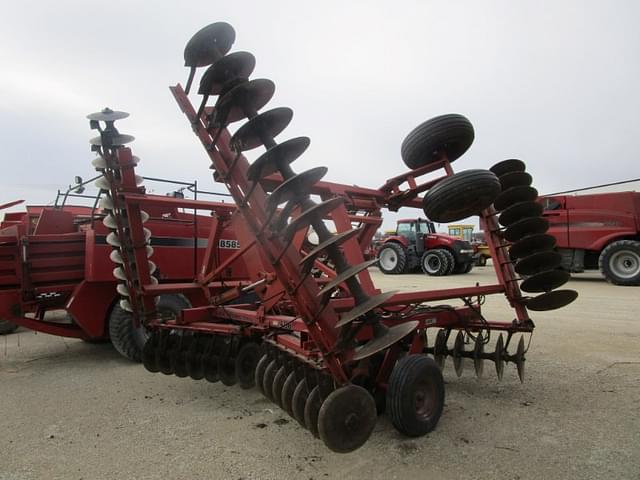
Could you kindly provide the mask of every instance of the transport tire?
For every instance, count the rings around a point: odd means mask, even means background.
[[[387,412],[392,423],[397,430],[405,435],[412,437],[422,436],[430,432],[436,427],[443,410],[445,394],[442,373],[434,360],[424,355],[409,355],[399,360],[395,366],[390,376],[387,394]]]
[[[397,243],[392,242],[384,245],[380,250],[378,254],[378,266],[381,271],[386,274],[401,274],[406,271],[407,263],[407,256],[403,247]]]
[[[140,327],[136,328],[133,323],[133,318],[130,312],[124,311],[117,302],[113,308],[108,320],[108,328],[111,341],[114,347],[120,354],[129,359],[136,362],[140,362],[142,350],[146,341],[149,336],[145,327],[141,325]],[[187,299],[180,295],[164,295],[160,297],[157,307],[163,318],[176,317],[180,311],[191,306]]]
[[[640,285],[640,241],[628,240],[620,240],[610,243],[601,253],[599,259],[599,267],[606,280],[616,285],[627,286],[636,286]]]
[[[6,335],[14,332],[18,327],[18,325],[11,322],[7,320],[0,320],[0,335]]]
[[[402,143],[401,148],[401,156],[405,164],[412,170],[439,160],[441,153],[445,153],[451,163],[465,153],[473,142],[475,133],[471,122],[464,116],[457,114],[446,114],[431,119],[421,124],[409,133]]]
[[[490,206],[501,192],[499,179],[490,170],[472,169],[456,173],[439,182],[427,192],[423,199],[423,209],[427,217],[434,222],[443,223],[458,221],[477,214]]]
[[[450,267],[449,260],[444,250],[440,249],[433,249],[431,250],[427,250],[423,255],[421,259],[421,268],[424,273],[431,276],[442,276],[446,275]]]

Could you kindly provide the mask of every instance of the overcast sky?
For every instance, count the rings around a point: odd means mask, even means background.
[[[118,123],[121,131],[137,137],[131,148],[141,157],[140,174],[200,181],[202,188],[222,190],[210,180],[209,161],[166,87],[187,79],[182,52],[187,41],[199,28],[215,21],[228,21],[238,32],[233,50],[250,50],[258,60],[253,78],[272,78],[277,91],[269,106],[292,106],[295,119],[279,140],[299,135],[312,137],[311,147],[294,166],[296,171],[324,164],[330,168],[326,180],[375,187],[406,169],[400,158],[400,144],[409,131],[424,120],[445,113],[462,113],[474,124],[477,139],[467,154],[454,163],[454,169],[487,168],[499,160],[516,157],[525,160],[540,192],[551,192],[639,177],[640,99],[640,1],[412,1],[378,2],[230,1],[148,2],[124,1],[11,2],[5,5],[0,18],[2,73],[0,77],[0,134],[3,170],[0,176],[0,204],[22,197],[30,203],[48,203],[76,175],[93,176],[88,140],[93,135],[84,116],[105,106],[130,112],[131,117]]]

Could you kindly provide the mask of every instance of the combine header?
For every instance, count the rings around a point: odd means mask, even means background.
[[[522,380],[526,350],[524,336],[535,328],[527,310],[549,310],[569,304],[578,295],[572,290],[553,290],[568,281],[545,233],[547,227],[523,162],[516,160],[501,161],[490,170],[468,170],[453,174],[451,164],[469,148],[475,135],[470,122],[462,115],[446,115],[427,121],[412,131],[402,145],[402,158],[411,170],[386,182],[379,190],[322,181],[328,169],[320,166],[297,174],[291,165],[309,147],[310,139],[304,136],[277,143],[276,138],[292,120],[293,111],[284,107],[258,112],[270,101],[276,86],[268,79],[249,80],[256,60],[249,52],[228,53],[235,39],[235,31],[227,23],[214,23],[197,32],[185,48],[185,64],[191,69],[186,86],[171,86],[171,91],[211,161],[215,180],[226,184],[238,207],[230,218],[214,217],[206,252],[198,275],[192,282],[156,284],[153,277],[154,263],[147,258],[150,251],[145,208],[162,203],[186,208],[209,209],[207,202],[147,196],[135,171],[137,160],[126,145],[133,138],[119,133],[113,123],[127,114],[106,110],[88,117],[101,134],[90,142],[99,156],[93,163],[104,176],[98,185],[109,192],[104,208],[111,210],[103,222],[112,231],[107,240],[113,247],[121,304],[152,332],[143,350],[143,363],[149,371],[258,388],[334,451],[351,452],[364,444],[372,432],[379,412],[386,411],[397,430],[409,436],[422,436],[435,428],[444,406],[444,385],[441,369],[447,357],[451,356],[459,376],[465,359],[471,359],[479,376],[485,360],[492,360],[500,378],[506,362],[514,363]],[[397,210],[401,207],[423,208],[429,219],[444,223],[479,214],[495,264],[497,282],[491,285],[406,293],[376,290],[367,269],[377,260],[365,260],[363,255],[381,221],[381,209]],[[185,308],[177,318],[165,320],[155,310],[158,295],[195,292],[202,292],[209,304],[195,308]],[[480,309],[486,295],[505,295],[516,316],[501,321],[485,318]],[[230,286],[211,296],[210,282],[222,285],[230,266],[241,259],[248,268],[249,286]],[[223,227],[231,225],[238,238],[236,253],[220,263],[212,250]],[[201,100],[194,106],[188,96],[197,67],[208,66],[197,88]],[[245,153],[262,146],[267,150],[250,163]],[[257,300],[239,304],[239,297],[253,291]],[[245,118],[247,122],[231,134],[226,127]],[[307,239],[311,227],[320,241],[314,245]],[[427,332],[437,331],[433,346],[427,343]],[[434,171],[436,177],[420,183],[419,178]],[[521,291],[542,293],[530,298]],[[208,106],[208,98],[216,96],[215,105]],[[457,306],[442,303],[456,299]]]

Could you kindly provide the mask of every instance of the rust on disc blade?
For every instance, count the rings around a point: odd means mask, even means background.
[[[534,201],[538,196],[538,191],[534,188],[530,186],[515,186],[505,190],[498,196],[494,202],[494,208],[498,211],[504,210],[517,203],[525,201]]]
[[[218,127],[246,118],[251,112],[256,112],[266,105],[271,99],[275,91],[275,85],[271,80],[265,79],[256,79],[241,83],[220,97],[216,105],[216,113],[224,112],[222,119],[215,115],[213,126]]]
[[[312,187],[325,176],[328,171],[327,167],[316,167],[291,177],[275,188],[267,200],[266,207],[266,211],[273,211],[277,206],[294,198],[308,195]]]
[[[335,327],[341,327],[355,320],[370,311],[380,306],[397,293],[399,291],[389,291],[368,298],[366,301],[359,304],[351,310],[341,315],[340,320],[336,323]]]
[[[532,182],[532,178],[531,175],[525,172],[514,171],[501,175],[499,178],[501,185],[503,191],[513,187],[520,186],[530,186]]]
[[[353,360],[357,361],[368,357],[387,348],[403,338],[416,329],[419,324],[419,321],[410,321],[388,328],[381,325],[374,326],[374,331],[377,335],[361,347],[356,348]]]
[[[540,233],[544,233],[549,229],[549,224],[547,220],[541,217],[529,217],[531,218],[526,218],[513,223],[508,228],[503,231],[502,235],[507,241],[514,242],[528,235]]]
[[[540,216],[544,210],[541,204],[533,201],[526,201],[522,202],[519,202],[505,209],[499,217],[499,223],[507,227],[516,222],[525,218]]]
[[[363,228],[348,230],[339,234],[332,235],[326,240],[320,243],[303,258],[299,263],[303,275],[310,271],[316,258],[326,249],[331,246],[338,246],[362,232]]]
[[[256,61],[254,56],[248,52],[235,52],[222,58],[209,67],[202,76],[197,94],[206,95],[216,95],[220,94],[225,84],[232,80],[241,79],[245,79],[250,76],[254,69]]]
[[[514,260],[520,258],[542,251],[550,250],[554,248],[556,244],[556,239],[552,235],[546,234],[535,234],[524,237],[509,248],[509,257]]]
[[[235,40],[235,32],[232,26],[224,22],[217,22],[204,27],[194,34],[185,47],[184,54],[185,66],[190,67],[200,67],[208,65],[225,55],[230,49]]]
[[[492,166],[489,170],[499,177],[507,173],[516,171],[517,172],[524,172],[526,168],[525,164],[522,160],[516,159],[508,159],[497,163]]]
[[[257,181],[280,170],[285,165],[291,163],[303,154],[310,144],[310,139],[307,137],[296,137],[270,148],[255,161],[252,163],[247,172],[247,178],[252,181]],[[292,184],[302,180],[303,177],[293,180],[297,175],[290,179]],[[277,187],[287,188],[285,185],[288,181]],[[305,175],[305,171],[299,175]],[[305,189],[304,193],[310,192]],[[283,203],[281,200],[278,204]]]
[[[521,283],[520,288],[523,292],[533,293],[548,292],[565,284],[570,278],[570,274],[564,270],[554,269],[552,270],[544,271],[529,277]]]
[[[318,293],[318,296],[321,297],[332,291],[336,287],[350,278],[356,275],[366,269],[370,266],[377,262],[377,259],[372,259],[350,267],[342,272],[325,285],[323,289]]]
[[[578,293],[573,290],[554,290],[556,291],[547,292],[527,300],[526,305],[527,309],[534,311],[546,311],[561,308],[573,302],[578,297]]]
[[[242,125],[231,138],[230,143],[233,150],[237,151],[245,151],[253,149],[264,144],[264,138],[272,139],[279,135],[289,124],[293,116],[293,110],[287,107],[279,107],[261,113]]]
[[[563,257],[557,252],[553,251],[546,251],[535,253],[522,259],[517,262],[514,269],[519,275],[533,275],[548,270],[552,270],[560,266]]]

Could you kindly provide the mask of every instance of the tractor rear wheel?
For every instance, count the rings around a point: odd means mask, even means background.
[[[425,435],[435,428],[443,410],[445,394],[443,376],[435,361],[425,355],[409,355],[399,360],[395,366],[390,376],[387,394],[387,412],[395,428],[400,432],[408,436],[415,437]]]
[[[421,262],[422,271],[427,274],[433,276],[445,276],[449,270],[450,266],[448,257],[442,249],[434,249],[432,250],[428,250],[422,255]]]
[[[501,187],[499,179],[490,170],[472,169],[456,173],[439,182],[427,192],[423,199],[423,209],[427,217],[434,222],[443,223],[448,223],[461,220],[479,213],[490,206],[501,192]]]
[[[18,328],[18,325],[11,322],[7,320],[0,320],[0,335],[4,335],[12,333]]]
[[[458,263],[455,267],[453,273],[458,274],[464,274],[468,273],[472,270],[474,266],[474,261],[470,261],[466,263]]]
[[[448,114],[433,118],[419,125],[407,135],[401,146],[401,156],[408,168],[415,169],[434,162],[440,159],[445,153],[451,163],[466,152],[473,142],[474,138],[474,130],[472,125],[466,117],[458,114]]]
[[[380,250],[378,254],[378,265],[381,271],[386,274],[401,274],[406,271],[407,263],[407,257],[406,252],[400,244],[396,243],[386,243]]]
[[[135,327],[131,313],[124,310],[116,303],[113,308],[109,317],[108,322],[109,336],[114,347],[120,354],[129,359],[136,362],[140,362],[142,349],[149,336],[148,332],[144,326]],[[182,310],[191,306],[187,299],[180,295],[164,295],[160,297],[157,308],[163,319],[175,318]]]
[[[635,286],[640,285],[640,242],[631,240],[621,240],[610,243],[601,253],[599,259],[599,267],[602,273],[608,281],[616,285],[627,286]]]
[[[453,273],[457,273],[456,271],[459,265],[457,265],[455,258],[452,253],[448,250],[443,248],[443,249],[438,250],[447,258],[448,264],[448,268],[445,274],[445,275],[449,275]]]

